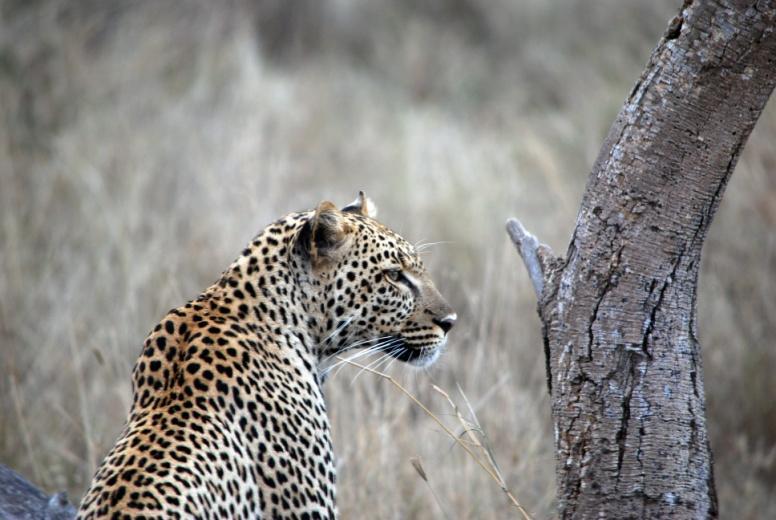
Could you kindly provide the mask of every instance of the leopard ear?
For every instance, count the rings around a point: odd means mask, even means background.
[[[319,204],[311,218],[307,221],[300,231],[297,240],[297,247],[305,256],[309,258],[313,267],[317,268],[329,263],[336,263],[345,253],[350,241],[351,227],[341,213],[332,202],[324,201]]]
[[[365,195],[364,191],[359,191],[358,198],[343,208],[342,211],[353,213],[372,218],[377,218],[377,207],[372,200]]]

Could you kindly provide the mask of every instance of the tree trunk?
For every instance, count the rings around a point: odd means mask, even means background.
[[[555,434],[559,517],[563,518],[712,518],[718,515],[711,455],[705,417],[705,403],[696,312],[697,282],[702,245],[730,174],[776,82],[776,8],[772,0],[687,1],[673,20],[609,132],[589,179],[566,257],[557,259],[513,218],[507,228],[529,270],[539,300]]]

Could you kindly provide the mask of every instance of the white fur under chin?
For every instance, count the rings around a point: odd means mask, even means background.
[[[425,368],[434,364],[445,350],[447,339],[443,338],[430,352],[416,359],[409,361],[407,364],[415,368]]]

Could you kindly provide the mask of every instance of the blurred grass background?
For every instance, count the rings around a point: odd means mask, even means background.
[[[116,439],[130,403],[129,371],[146,334],[167,309],[181,304],[215,280],[253,234],[276,217],[329,199],[343,205],[364,188],[381,208],[381,219],[412,241],[440,242],[426,258],[439,287],[460,314],[448,354],[427,374],[392,368],[392,373],[438,413],[449,418],[450,408],[430,388],[432,381],[454,393],[458,383],[474,406],[506,479],[524,505],[540,519],[554,515],[554,458],[539,325],[530,284],[503,230],[504,219],[515,214],[558,251],[565,251],[587,174],[611,122],[678,6],[679,0],[406,0],[130,1],[1,0],[0,19],[0,459],[49,490],[65,488],[78,500],[100,459]],[[705,249],[699,306],[709,418],[723,518],[764,518],[776,516],[776,280],[776,106],[771,103],[751,138],[726,193]],[[499,489],[430,420],[386,382],[346,367],[326,385],[339,463],[339,505],[343,518],[444,518],[442,511],[408,460],[418,456],[449,518],[504,518],[513,513]]]

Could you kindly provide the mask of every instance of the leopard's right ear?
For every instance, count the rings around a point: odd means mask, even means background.
[[[323,201],[318,206],[312,216],[304,225],[297,236],[296,245],[298,252],[308,259],[314,269],[339,261],[347,250],[350,242],[351,227],[340,211],[334,204],[328,201]]]
[[[358,214],[366,217],[375,218],[377,217],[377,207],[371,199],[365,195],[364,191],[359,191],[358,196],[355,200],[343,208],[342,211]]]

